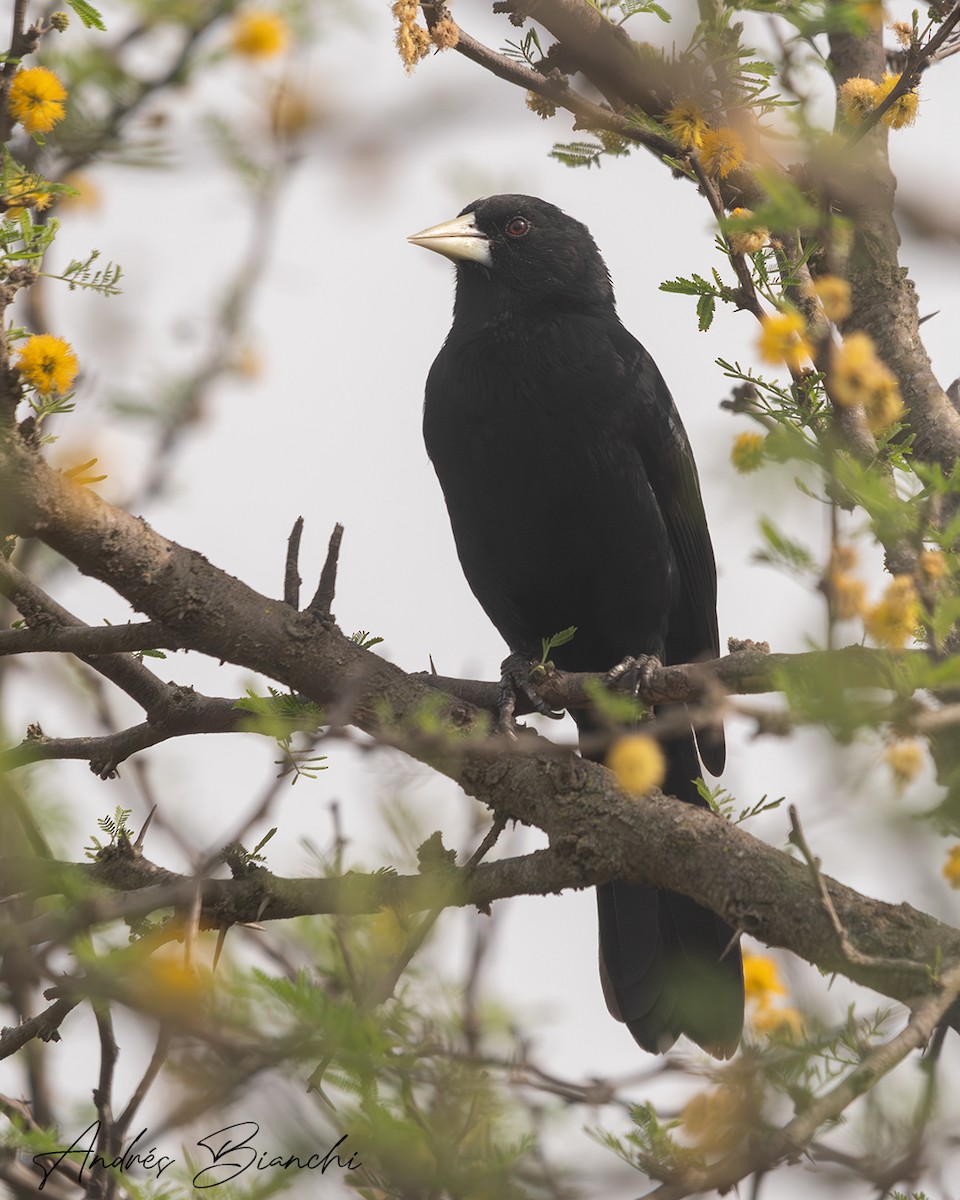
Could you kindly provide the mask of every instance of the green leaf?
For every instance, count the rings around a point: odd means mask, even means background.
[[[541,663],[545,664],[551,651],[555,648],[566,644],[573,640],[577,630],[576,626],[572,626],[549,637],[542,638],[542,646],[543,652]]]
[[[711,327],[715,313],[715,298],[711,295],[701,295],[698,300],[697,305],[698,327],[701,332],[705,332]]]
[[[590,142],[575,142],[567,144],[556,143],[550,155],[565,165],[573,167],[591,167],[595,165],[600,166],[604,148],[602,144]]]
[[[768,547],[755,555],[757,560],[780,566],[800,574],[817,572],[818,568],[814,558],[806,548],[780,532],[768,518],[761,518],[760,528]]]
[[[670,23],[672,19],[671,14],[660,5],[652,0],[620,0],[619,6],[625,17],[641,14],[652,14],[656,16],[664,23]]]
[[[367,630],[359,630],[352,634],[350,640],[356,643],[363,649],[370,649],[375,646],[384,642],[384,638],[380,636],[372,635]]]
[[[86,28],[94,28],[105,33],[106,27],[100,12],[85,0],[66,0]]]
[[[715,286],[698,274],[694,273],[690,279],[679,277],[674,280],[662,282],[659,286],[659,290],[669,293],[704,296],[703,295],[717,296],[718,292]]]

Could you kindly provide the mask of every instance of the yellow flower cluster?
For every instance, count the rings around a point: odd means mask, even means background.
[[[746,157],[746,146],[743,138],[738,131],[727,126],[711,127],[699,104],[691,99],[680,99],[663,114],[663,124],[674,141],[681,150],[697,152],[704,171],[711,176],[725,178],[742,165]]]
[[[53,193],[44,189],[42,180],[37,176],[33,176],[26,172],[19,172],[10,179],[0,200],[0,208],[6,216],[17,219],[28,207],[40,212],[48,208],[53,201]]]
[[[751,221],[753,214],[749,209],[736,208],[730,211],[730,217],[741,223],[741,227],[728,230],[726,236],[731,252],[735,254],[753,254],[760,250],[769,240],[769,230],[760,224],[745,224]]]
[[[545,120],[554,116],[557,111],[557,107],[555,103],[547,97],[533,91],[527,91],[525,99],[526,107],[541,118]]]
[[[857,13],[866,20],[870,27],[874,29],[878,29],[882,26],[884,13],[884,0],[862,0],[856,7]]]
[[[884,123],[894,129],[899,129],[913,124],[918,114],[919,98],[916,90],[909,90],[898,97],[881,118]],[[879,85],[878,104],[884,100],[902,79],[900,74],[885,73]]]
[[[891,649],[902,649],[915,634],[920,620],[920,610],[919,599],[912,580],[909,575],[898,575],[893,578],[880,601],[866,610],[864,614],[864,623],[867,634],[881,646]]]
[[[904,411],[898,383],[895,376],[878,357],[872,339],[862,331],[845,335],[841,346],[834,355],[827,377],[827,389],[832,399],[840,406],[847,407],[863,404],[868,425],[874,433],[879,433],[901,418]]]
[[[830,601],[835,618],[842,620],[847,620],[862,614],[865,602],[865,584],[851,573],[857,564],[857,556],[852,546],[837,544],[833,550],[824,583],[824,589]]]
[[[923,549],[918,556],[918,563],[921,570],[928,581],[935,583],[944,578],[948,572],[947,560],[942,552],[938,550]]]
[[[875,110],[897,85],[901,78],[900,74],[885,73],[880,83],[859,76],[850,78],[842,85],[839,95],[840,112],[849,125],[858,125]],[[894,129],[900,129],[913,124],[918,114],[919,97],[915,90],[909,90],[898,97],[882,116],[883,123]]]
[[[289,31],[286,23],[280,14],[266,10],[252,9],[240,14],[233,23],[231,34],[231,46],[235,53],[253,59],[274,57],[286,49],[289,39]]]
[[[430,35],[417,21],[418,6],[415,0],[395,0],[391,8],[392,13],[398,23],[395,38],[396,47],[408,74],[412,72],[419,61],[429,53],[431,42]]]
[[[704,169],[709,174],[724,179],[743,164],[746,154],[746,149],[743,139],[735,130],[727,127],[716,129],[708,129],[702,134],[700,146],[700,159]]]
[[[43,67],[33,67],[18,71],[10,86],[7,101],[8,114],[23,126],[27,133],[40,134],[49,132],[65,115],[64,101],[67,97],[67,91],[55,73]]]
[[[763,435],[752,432],[743,432],[735,438],[731,452],[731,462],[738,473],[745,474],[759,469],[763,461],[763,455],[766,439]]]
[[[805,360],[812,358],[813,352],[812,347],[806,335],[807,331],[806,321],[801,314],[795,311],[769,313],[762,318],[760,337],[758,343],[758,351],[764,361],[777,365],[784,363],[794,369],[799,368]]]
[[[614,773],[617,783],[628,795],[642,796],[661,784],[666,774],[666,762],[660,746],[656,740],[644,734],[631,734],[620,738],[611,746],[606,758],[606,765]]]
[[[960,889],[960,842],[952,847],[948,853],[947,860],[942,869],[943,876],[948,882],[952,889]]]
[[[79,367],[78,361],[71,347],[64,339],[48,334],[32,335],[20,349],[15,365],[25,383],[46,398],[53,392],[62,395],[69,390],[78,373]]]
[[[839,106],[843,118],[849,125],[858,125],[876,108],[878,85],[872,81],[863,77],[855,76],[846,80],[839,90]]]
[[[753,1130],[755,1119],[745,1090],[730,1083],[723,1083],[716,1087],[696,1093],[682,1109],[681,1118],[683,1130],[697,1148],[704,1153],[721,1154],[732,1150]]]
[[[851,309],[851,287],[848,281],[837,276],[829,275],[819,276],[814,285],[814,292],[822,307],[826,318],[833,322],[840,322],[850,315]]]
[[[909,23],[902,21],[896,21],[889,25],[900,47],[907,50],[911,44],[913,39],[912,28]]]
[[[678,145],[684,150],[700,149],[704,135],[709,129],[699,106],[691,101],[680,101],[671,107],[664,116],[664,124]]]
[[[460,33],[458,26],[452,19],[444,18],[434,24],[430,32],[431,40],[437,48],[442,50],[454,48],[458,44]]]
[[[757,1032],[768,1033],[781,1032],[795,1038],[803,1033],[802,1017],[794,1008],[775,1003],[775,998],[785,996],[787,991],[782,982],[775,961],[767,956],[744,952],[743,959],[744,992],[749,1012],[750,1023]]]
[[[168,1020],[189,1022],[195,1020],[212,993],[212,981],[208,973],[201,974],[183,963],[182,951],[180,955],[156,955],[139,964],[137,968],[130,972],[129,997],[131,1002],[144,1011]]]
[[[918,740],[899,740],[888,746],[884,753],[883,758],[891,770],[897,790],[900,793],[922,770],[925,759],[923,746]]]

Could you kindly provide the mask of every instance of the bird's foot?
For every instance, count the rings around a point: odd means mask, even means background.
[[[640,655],[638,656],[627,656],[607,673],[605,682],[609,686],[615,686],[630,693],[634,698],[638,698],[641,690],[649,684],[654,673],[663,667],[661,660],[656,655]]]
[[[524,711],[533,711],[553,719],[561,719],[564,714],[555,710],[538,695],[532,678],[534,671],[541,665],[519,653],[513,653],[502,662],[498,704],[497,731],[515,739],[517,730],[516,711],[518,700],[523,699],[525,706]]]

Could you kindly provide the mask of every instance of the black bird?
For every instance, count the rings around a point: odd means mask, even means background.
[[[539,660],[542,638],[575,625],[573,640],[550,653],[559,668],[571,671],[605,671],[629,656],[653,655],[665,662],[685,662],[718,655],[715,565],[691,448],[669,391],[648,352],[619,322],[609,273],[587,228],[546,201],[526,195],[497,195],[472,202],[454,219],[408,239],[456,262],[456,293],[452,328],[427,377],[424,413],[424,438],[446,500],[460,561],[470,587],[514,654]],[[728,1058],[738,1045],[743,1015],[742,967],[731,929],[715,914],[676,893],[616,881],[598,888],[601,977],[607,1005],[644,1049],[663,1053],[682,1032],[715,1055]],[[668,768],[664,791],[702,805],[693,780],[701,773],[692,731],[665,744]],[[716,775],[724,765],[722,733],[699,740],[704,763]],[[581,734],[599,730],[597,717],[575,713]]]

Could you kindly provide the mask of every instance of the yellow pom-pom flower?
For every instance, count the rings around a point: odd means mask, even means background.
[[[701,149],[704,134],[709,130],[699,105],[691,101],[680,101],[671,107],[664,116],[664,123],[673,138],[682,149]]]
[[[757,470],[762,465],[764,448],[766,439],[763,435],[751,432],[745,432],[738,435],[734,441],[731,451],[731,461],[734,467],[739,473],[744,474]]]
[[[851,575],[837,571],[829,575],[827,584],[834,614],[838,620],[848,620],[863,614],[866,598],[866,588],[864,582]]]
[[[455,48],[459,40],[459,28],[452,19],[445,18],[436,22],[430,31],[430,37],[435,46],[442,50]]]
[[[48,334],[32,335],[20,349],[15,365],[23,381],[43,396],[48,396],[54,392],[61,395],[68,392],[78,373],[79,367],[78,361],[70,345],[64,339]]]
[[[918,557],[918,561],[920,568],[927,580],[935,583],[945,577],[948,571],[947,561],[943,553],[938,550],[925,549],[921,551]]]
[[[904,21],[895,21],[889,27],[894,34],[899,46],[903,49],[907,49],[911,46],[913,39],[912,25]]]
[[[13,119],[21,124],[28,133],[48,133],[65,115],[64,101],[67,97],[67,91],[55,73],[43,67],[33,67],[18,71],[11,83],[7,101],[8,112]]]
[[[743,955],[743,968],[744,990],[746,999],[762,1003],[768,1003],[771,997],[786,994],[786,989],[781,980],[776,962],[770,957],[745,951]]]
[[[700,149],[700,158],[704,169],[708,174],[725,178],[742,165],[746,154],[745,142],[736,131],[730,128],[724,127],[716,130],[708,129],[702,135]]]
[[[129,1000],[144,1011],[169,1020],[190,1021],[196,1019],[212,995],[212,981],[208,974],[200,974],[184,964],[181,958],[170,956],[158,956],[139,964],[129,975]]]
[[[231,33],[231,46],[236,53],[249,58],[267,58],[276,56],[286,48],[289,40],[289,31],[286,23],[280,14],[266,10],[252,9],[238,15],[233,25]]]
[[[854,332],[845,336],[841,346],[834,355],[827,378],[827,388],[832,399],[843,408],[863,403],[869,428],[877,434],[903,416],[903,406],[896,377],[878,357],[872,339],[864,332]]]
[[[661,784],[666,774],[666,762],[660,746],[653,738],[642,734],[631,734],[617,739],[607,754],[606,765],[615,775],[618,785],[629,795],[642,796]]]
[[[880,102],[880,85],[868,79],[857,76],[844,81],[839,93],[839,106],[843,118],[849,125],[857,125],[870,115]]]
[[[825,275],[817,279],[814,285],[814,291],[828,320],[839,323],[851,314],[851,287],[848,281],[837,276]]]
[[[760,250],[769,240],[769,230],[761,225],[757,224],[750,224],[741,228],[728,230],[726,234],[728,244],[732,253],[737,254],[753,254]],[[754,215],[750,210],[742,208],[735,208],[730,212],[729,216],[739,222],[749,222]]]
[[[864,625],[869,636],[880,645],[892,649],[902,649],[915,634],[920,618],[919,598],[909,575],[900,575],[895,577],[888,586],[882,599],[876,604],[867,609],[864,615]]]
[[[752,1111],[745,1092],[734,1085],[722,1084],[714,1088],[696,1093],[682,1109],[680,1118],[683,1130],[700,1151],[713,1154],[727,1153],[739,1144],[751,1131],[758,1115]]]
[[[943,876],[953,889],[960,889],[960,842],[952,847],[948,853],[947,860],[942,869]]]
[[[862,614],[864,609],[866,594],[865,584],[850,573],[857,563],[856,553],[852,546],[837,545],[833,551],[823,586],[832,606],[833,615],[840,620],[847,620]]]
[[[42,180],[25,172],[21,172],[10,178],[0,200],[3,214],[11,218],[17,218],[28,208],[33,208],[39,212],[46,210],[53,202],[53,193],[44,189]]]
[[[395,38],[396,47],[408,74],[412,72],[419,61],[429,53],[432,43],[429,33],[417,22],[418,6],[415,0],[394,0],[391,10],[398,23]]]
[[[890,768],[898,791],[902,791],[908,784],[914,780],[923,768],[925,757],[922,744],[915,740],[900,740],[887,747],[883,756],[884,760]]]
[[[885,124],[894,129],[900,129],[913,124],[918,114],[919,98],[916,90],[909,90],[896,98],[891,106],[883,115],[881,119]],[[878,86],[878,104],[890,94],[900,81],[901,75],[897,74],[886,73]]]
[[[792,368],[798,368],[804,360],[812,358],[812,348],[806,336],[807,327],[803,316],[796,312],[778,312],[764,316],[761,323],[761,332],[758,344],[759,354],[766,362],[777,365],[785,363]]]
[[[760,1005],[751,1015],[751,1025],[756,1032],[767,1034],[778,1034],[793,1041],[799,1041],[804,1031],[804,1023],[801,1014],[794,1008],[787,1006]]]

